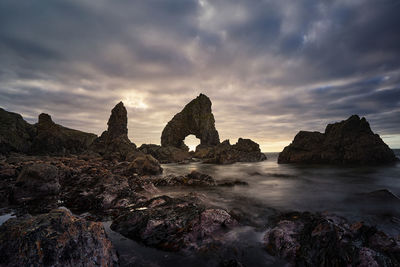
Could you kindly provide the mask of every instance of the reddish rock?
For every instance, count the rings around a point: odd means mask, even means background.
[[[90,222],[73,216],[68,210],[62,209],[57,209],[49,213],[31,217],[10,219],[0,227],[0,266],[69,266],[73,267],[78,266],[118,266],[118,258],[110,240],[108,239],[103,226],[100,222]]]

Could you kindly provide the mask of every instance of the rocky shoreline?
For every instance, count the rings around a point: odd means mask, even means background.
[[[209,98],[202,94],[189,104],[168,123],[162,134],[161,145],[143,145],[138,148],[128,139],[127,112],[121,101],[112,110],[107,129],[100,137],[67,128],[54,123],[48,114],[40,114],[38,124],[32,125],[25,122],[20,115],[0,110],[1,119],[0,138],[0,215],[13,211],[17,218],[12,218],[0,226],[0,266],[30,265],[57,266],[119,266],[118,254],[100,222],[111,221],[111,229],[145,246],[167,251],[197,255],[211,251],[217,254],[227,246],[225,237],[239,227],[253,226],[249,219],[237,212],[205,200],[203,195],[196,192],[200,188],[248,186],[247,182],[235,179],[218,181],[208,175],[195,171],[180,175],[173,174],[163,175],[163,169],[160,163],[183,162],[199,159],[205,164],[231,164],[237,162],[256,162],[266,160],[257,143],[249,139],[240,139],[232,146],[228,140],[220,143]],[[273,215],[258,226],[263,233],[263,245],[265,252],[280,258],[290,266],[400,266],[400,237],[393,238],[371,226],[358,222],[350,222],[335,215],[312,213],[284,212],[273,210]],[[367,146],[372,138],[375,145],[371,150],[378,163],[394,160],[382,140],[371,131],[366,120],[352,117],[347,121],[328,126],[325,134],[315,133],[299,133],[294,142],[279,155],[279,163],[306,162],[343,163],[345,158],[351,162],[366,163],[354,150]],[[191,192],[178,198],[160,194],[163,187],[190,188]],[[182,140],[189,134],[194,134],[202,140],[194,153],[189,153]],[[233,258],[219,256],[217,261],[220,266],[244,266]],[[388,192],[375,192],[374,197],[388,196]],[[321,154],[320,142],[328,154]],[[345,156],[336,157],[338,149]],[[361,136],[363,141],[353,142]],[[347,142],[353,143],[349,148]]]

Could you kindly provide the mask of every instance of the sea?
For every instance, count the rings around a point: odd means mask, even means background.
[[[388,195],[400,196],[400,162],[393,164],[378,166],[337,166],[321,165],[277,164],[278,153],[265,153],[267,157],[266,161],[254,163],[237,163],[229,165],[217,165],[194,162],[187,164],[163,164],[164,175],[175,174],[185,175],[194,170],[210,175],[218,181],[231,180],[237,180],[248,182],[248,186],[218,187],[165,187],[157,194],[178,197],[193,192],[200,195],[209,205],[223,208],[244,218],[241,226],[234,229],[227,234],[223,243],[227,244],[225,249],[219,249],[214,252],[200,253],[172,253],[146,247],[137,242],[128,239],[109,229],[111,222],[104,222],[108,234],[120,255],[123,266],[217,266],[225,260],[233,259],[239,261],[245,266],[284,266],[286,263],[268,254],[263,246],[262,240],[268,224],[268,218],[277,212],[294,211],[325,212],[332,213],[345,217],[351,222],[363,221],[367,224],[372,225],[392,236],[400,236],[400,205]],[[376,195],[368,193],[385,189],[384,197],[380,194]],[[396,155],[400,159],[400,150],[394,150]]]

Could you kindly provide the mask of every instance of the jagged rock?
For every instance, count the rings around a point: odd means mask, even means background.
[[[16,113],[8,112],[1,108],[0,109],[0,154],[7,154],[11,152],[28,152],[36,132],[35,127],[25,121],[22,116]]]
[[[136,145],[130,141],[128,137],[127,120],[127,112],[122,102],[120,102],[112,109],[110,117],[108,121],[108,130],[103,132],[101,136],[94,141],[90,149],[91,150],[103,156],[104,158],[109,159],[125,160],[130,157],[130,154],[134,153],[136,149]]]
[[[198,152],[196,149],[195,157],[199,158],[204,157],[206,158],[205,162],[208,163],[225,164],[229,164],[237,162],[256,162],[266,160],[266,157],[261,151],[258,144],[253,141],[249,139],[245,139],[239,138],[237,143],[234,145],[230,145],[229,140],[226,140],[220,144],[214,147],[204,148],[199,148]]]
[[[200,94],[197,98],[193,100],[185,106],[183,110],[174,116],[171,121],[170,120],[162,132],[161,141],[161,145],[164,147],[171,146],[184,149],[188,149],[184,144],[185,137],[191,134],[195,135],[200,141],[202,146],[214,146],[219,144],[219,136],[217,131],[215,128],[215,120],[211,110],[211,101],[206,95]]]
[[[58,199],[58,195],[60,192],[60,177],[61,175],[57,167],[47,164],[35,164],[24,167],[17,179],[12,195],[13,201],[19,204],[23,204],[33,206],[37,209],[35,212],[42,212],[50,209],[56,207],[56,203]]]
[[[295,212],[279,215],[271,219],[273,225],[266,232],[264,236],[264,243],[267,250],[270,254],[275,255],[288,261],[290,266],[399,266],[400,262],[400,242],[373,227],[365,225],[361,222],[350,224],[343,218],[338,216],[326,214],[314,214],[306,212],[302,213]]]
[[[163,147],[158,145],[152,144],[143,144],[137,149],[140,151],[146,154],[150,154],[151,155],[155,158],[161,163],[174,163],[185,162],[191,160],[192,156],[191,155],[187,150],[185,150],[171,146]]]
[[[278,163],[310,163],[343,164],[376,164],[387,163],[397,161],[393,152],[382,140],[378,135],[373,133],[368,122],[364,118],[360,119],[358,115],[353,115],[346,120],[338,123],[330,124],[326,127],[325,133],[300,131],[295,137],[292,143],[288,146],[279,154]]]
[[[58,155],[73,154],[77,154],[86,150],[97,137],[95,134],[87,133],[80,131],[67,128],[53,122],[50,115],[43,113],[39,115],[38,122],[35,126],[37,133],[30,149],[30,153],[35,154],[54,154]]]
[[[136,157],[130,164],[127,169],[128,172],[133,174],[134,173],[141,175],[154,175],[162,173],[163,170],[159,163],[153,156],[144,154]]]
[[[62,209],[57,209],[49,213],[31,217],[16,219],[10,219],[0,227],[0,266],[7,266],[114,266],[118,266],[118,258],[110,240],[108,239],[103,226],[100,222],[90,222],[73,216],[68,210]]]
[[[215,179],[210,176],[196,171],[192,171],[192,172],[185,176],[167,175],[169,176],[161,177],[154,177],[149,180],[156,186],[213,186],[217,185]]]
[[[225,210],[205,207],[196,197],[190,196],[179,198],[171,198],[167,196],[160,196],[134,206],[128,211],[117,218],[112,223],[111,228],[125,236],[142,242],[146,245],[156,247],[165,250],[175,251],[186,248],[193,248],[195,249],[204,244],[210,242],[215,238],[224,233],[231,227],[235,226],[237,223]]]

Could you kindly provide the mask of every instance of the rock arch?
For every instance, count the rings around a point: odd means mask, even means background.
[[[215,120],[211,110],[211,101],[206,95],[200,94],[197,98],[188,103],[181,112],[177,113],[168,123],[162,132],[161,141],[161,146],[170,146],[187,149],[186,145],[184,144],[184,140],[188,135],[192,134],[200,140],[200,146],[214,146],[220,143],[218,132],[215,127]]]

